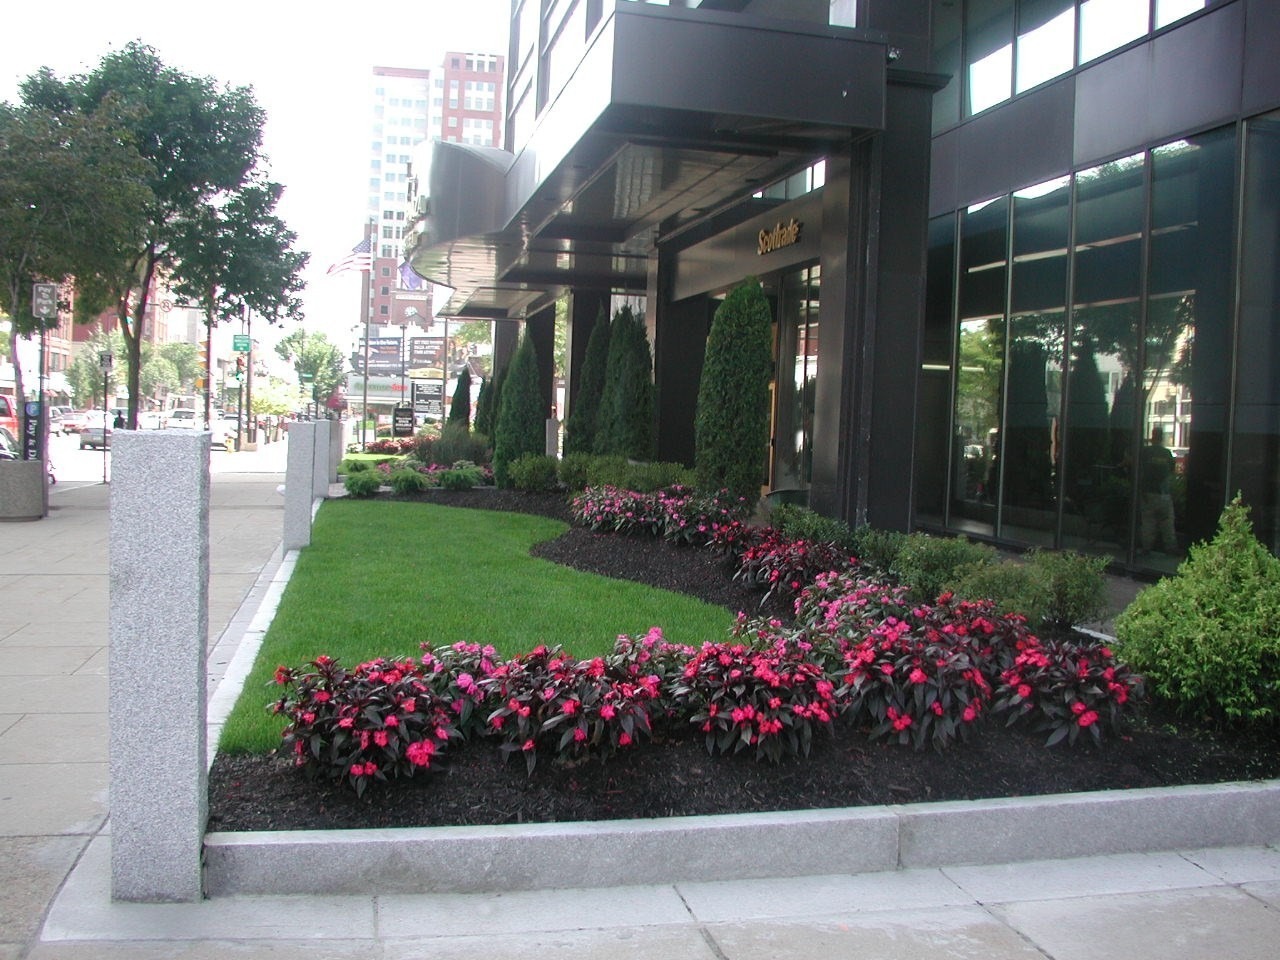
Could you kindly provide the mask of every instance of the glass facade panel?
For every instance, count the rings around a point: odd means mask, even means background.
[[[1056,532],[1056,509],[1059,466],[1058,430],[1060,423],[1066,314],[1070,181],[1064,178],[1016,192],[1012,199],[1012,231],[1013,271],[1011,281],[1007,391],[1005,401],[1001,537],[1052,547]]]
[[[1080,5],[1080,64],[1085,63],[1121,46],[1147,33],[1150,13],[1149,0],[1084,0]]]
[[[809,487],[812,474],[812,451],[818,353],[818,325],[820,277],[817,266],[786,274],[782,279],[781,293],[776,401],[774,427],[774,453],[771,488],[775,490],[803,490]]]
[[[967,473],[964,443],[957,432],[953,443],[947,440],[953,435],[950,429],[952,366],[955,325],[953,314],[955,237],[955,215],[948,214],[931,220],[928,229],[927,278],[923,346],[917,421],[915,507],[917,523],[941,527],[944,521],[949,457],[957,475],[954,483],[963,487]],[[984,467],[975,465],[975,471],[981,476]]]
[[[1208,6],[1207,0],[1156,0],[1154,27],[1158,29]]]
[[[1076,179],[1073,314],[1073,328],[1065,420],[1063,544],[1081,550],[1106,554],[1121,560],[1127,557],[1130,540],[1134,457],[1136,452],[1135,415],[1140,363],[1138,339],[1142,288],[1142,238],[1145,204],[1145,159],[1141,154],[1080,172]]]
[[[1225,495],[1226,428],[1231,360],[1231,262],[1235,135],[1232,127],[1158,147],[1152,151],[1151,235],[1144,339],[1141,407],[1143,447],[1139,461],[1139,513],[1138,546],[1146,565],[1172,572],[1189,543],[1212,536]]]
[[[960,217],[960,259],[958,283],[959,324],[954,415],[954,429],[964,463],[957,467],[950,495],[949,525],[965,532],[992,535],[995,531],[999,487],[1001,403],[1004,379],[1007,223],[1009,203],[1007,196],[966,210]]]
[[[966,8],[965,38],[967,88],[968,101],[966,115],[979,112],[1011,97],[1013,53],[1014,0],[970,0]]]
[[[1015,93],[1019,93],[1071,70],[1074,65],[1075,47],[1075,0],[1019,0],[1018,5]]]
[[[1280,553],[1280,321],[1280,196],[1280,113],[1252,120],[1246,126],[1239,347],[1230,491],[1240,491],[1250,509],[1256,535],[1275,552]]]
[[[960,118],[962,12],[960,4],[946,4],[934,6],[933,45],[933,55],[932,70],[950,77],[948,84],[934,95],[933,106],[933,132],[936,133],[957,123]]]

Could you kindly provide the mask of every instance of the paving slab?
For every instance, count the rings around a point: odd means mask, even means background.
[[[1055,960],[1204,960],[1208,958],[1229,958],[1233,960],[1275,960],[1280,942],[1280,913],[1241,890],[1227,887],[1025,902],[992,907],[992,912]]]
[[[405,896],[378,896],[378,926],[380,935],[389,938],[420,937],[427,930],[434,936],[473,936],[480,930],[489,935],[554,932],[587,928],[626,927],[642,917],[646,925],[688,924],[691,917],[679,895],[670,886],[628,886],[611,888],[528,891],[496,894]]]
[[[375,941],[365,940],[289,941],[246,941],[227,939],[218,940],[149,942],[141,941],[110,943],[39,943],[23,960],[371,960],[382,956]],[[419,953],[418,959],[430,955]]]
[[[1280,881],[1269,881],[1265,882],[1247,883],[1241,885],[1240,889],[1273,908],[1280,910]]]
[[[1227,847],[1188,851],[1183,855],[1189,860],[1215,876],[1229,883],[1240,884],[1255,881],[1280,881],[1280,850],[1275,847]]]
[[[0,721],[0,764],[76,764],[106,762],[107,757],[107,727],[105,713],[29,713],[7,728]]]
[[[24,942],[38,933],[46,907],[87,844],[87,837],[0,837],[0,942]]]
[[[967,867],[943,867],[942,872],[978,902],[988,904],[1012,901],[1051,899],[1089,895],[1115,894],[1211,886],[1219,879],[1175,852],[1141,854],[1129,854],[1051,861],[1035,861],[1013,864]]]
[[[107,698],[107,682],[105,677],[91,674],[78,675],[27,677],[0,677],[0,702],[8,712],[28,713],[53,712],[59,705],[72,706],[78,710],[106,710]]]
[[[100,828],[107,816],[107,762],[71,764],[42,763],[38,764],[0,764],[0,836],[49,836],[93,833]]]
[[[973,898],[937,869],[919,869],[857,874],[799,877],[782,881],[772,880],[719,881],[696,883],[681,882],[677,888],[692,914],[702,923],[723,923],[823,915],[838,912],[860,913],[886,910],[909,904],[924,908],[973,904]]]
[[[283,897],[227,898],[189,903],[127,903],[110,901],[110,838],[104,835],[94,838],[51,909],[42,934],[43,941],[103,940],[108,941],[272,940],[313,941],[375,938],[374,902],[368,897]]]
[[[726,960],[697,928],[636,926],[596,930],[566,931],[552,933],[538,932],[492,936],[479,930],[474,936],[437,939],[426,937],[409,940],[390,940],[383,943],[381,957],[385,960],[496,960],[500,958],[519,958],[523,960],[708,960]]]
[[[52,646],[45,644],[22,644],[14,642],[0,646],[0,677],[34,677],[50,675],[69,675],[81,670],[92,658],[103,650],[102,645],[66,645]]]
[[[811,960],[830,957],[848,960],[1046,960],[1044,954],[978,906],[840,915],[796,923],[783,922],[719,924],[706,927],[720,957],[730,960]]]

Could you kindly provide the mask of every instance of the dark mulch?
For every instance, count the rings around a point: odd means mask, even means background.
[[[286,758],[218,756],[209,777],[210,830],[271,830],[542,822],[710,814],[1014,796],[1280,777],[1280,751],[1274,737],[1217,736],[1147,716],[1121,739],[1094,746],[1044,748],[1042,736],[988,725],[942,754],[869,741],[856,730],[838,728],[834,736],[817,740],[810,758],[775,764],[757,763],[745,755],[711,758],[700,739],[678,730],[659,730],[653,741],[609,761],[565,768],[543,763],[528,777],[521,759],[507,764],[493,745],[475,741],[450,747],[448,762],[429,775],[379,786],[358,800],[350,789],[301,776]],[[660,541],[572,530],[535,550],[537,555],[581,569],[678,590],[735,610],[756,610],[760,595],[732,582],[722,562],[708,551],[673,547]],[[419,498],[461,506],[521,510],[567,520],[564,498],[483,490],[466,493],[435,493]]]

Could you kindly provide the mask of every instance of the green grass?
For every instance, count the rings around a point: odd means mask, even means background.
[[[504,657],[524,652],[541,643],[558,644],[580,658],[609,652],[618,633],[640,634],[657,624],[672,642],[695,644],[723,637],[734,619],[727,610],[670,592],[576,571],[529,555],[530,547],[564,532],[565,524],[541,517],[413,503],[338,499],[326,502],[317,514],[310,545],[302,552],[244,689],[223,731],[219,748],[226,752],[266,752],[278,744],[282,723],[266,709],[279,693],[271,682],[276,665],[300,666],[324,653],[350,666],[376,656],[416,655],[422,641],[440,647],[460,641],[492,643]]]

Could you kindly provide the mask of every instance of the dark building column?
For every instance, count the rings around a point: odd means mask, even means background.
[[[507,369],[517,347],[520,330],[520,324],[513,320],[498,320],[493,322],[493,373],[495,377]]]
[[[716,303],[708,296],[699,295],[676,303],[664,304],[658,312],[654,343],[658,433],[657,438],[657,456],[659,460],[693,466],[695,450],[695,416],[707,338]]]
[[[850,522],[897,530],[910,530],[912,518],[917,389],[923,329],[932,95],[943,79],[916,69],[928,66],[929,24],[927,3],[887,3],[871,1],[863,10],[867,27],[885,29],[902,57],[889,72],[885,132],[852,145],[846,154],[830,157],[824,195],[818,384],[815,415],[815,446],[810,504],[814,509]]]
[[[554,339],[556,308],[553,303],[526,318],[526,335],[533,339],[538,365],[539,384],[543,400],[544,417],[552,417],[554,390]]]

